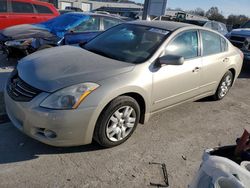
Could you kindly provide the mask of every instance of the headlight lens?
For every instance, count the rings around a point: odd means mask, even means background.
[[[30,38],[28,39],[21,39],[17,40],[7,41],[5,43],[6,46],[15,47],[22,46],[26,46],[30,45],[33,41],[34,40],[36,39]]]
[[[87,96],[93,91],[99,87],[99,85],[95,83],[82,83],[84,84],[79,84],[62,89],[48,96],[40,105],[41,107],[53,109],[76,109]]]

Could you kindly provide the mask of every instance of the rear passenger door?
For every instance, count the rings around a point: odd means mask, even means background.
[[[24,24],[29,23],[35,23],[39,22],[39,21],[36,15],[34,14],[35,12],[34,8],[32,4],[28,2],[24,2],[17,0],[13,0],[12,2],[11,0],[11,4],[10,8],[11,12],[9,17],[9,21],[13,24],[12,25]]]
[[[201,82],[201,91],[204,92],[210,92],[217,88],[219,82],[225,73],[225,68],[229,62],[230,60],[228,52],[228,44],[226,40],[218,34],[217,34],[213,32],[202,30],[201,32],[200,30],[202,45],[202,59],[203,67],[201,71],[201,77],[202,75]]]

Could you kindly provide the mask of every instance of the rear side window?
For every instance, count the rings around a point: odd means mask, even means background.
[[[220,36],[218,34],[207,31],[201,31],[203,47],[203,56],[211,55],[220,53],[226,51],[227,51],[228,45],[226,40]]]
[[[12,1],[12,11],[15,13],[34,13],[33,7],[32,4],[29,3],[19,2]]]
[[[224,52],[228,50],[228,45],[227,41],[223,38],[221,36],[221,51]]]
[[[5,0],[0,0],[0,13],[7,12],[7,1]]]
[[[34,4],[34,6],[38,13],[43,14],[53,14],[53,13],[48,7],[40,5]]]

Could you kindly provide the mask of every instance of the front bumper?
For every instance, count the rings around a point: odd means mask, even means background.
[[[92,132],[88,130],[93,130],[92,126],[96,126],[90,124],[91,117],[93,116],[95,109],[94,107],[72,110],[55,110],[47,109],[39,107],[39,105],[44,98],[49,94],[45,93],[42,93],[36,97],[30,102],[17,102],[10,98],[5,90],[5,98],[6,110],[9,117],[14,126],[24,133],[33,138],[39,141],[49,145],[56,146],[72,146],[88,144],[92,142]],[[42,133],[46,130],[53,131],[56,135],[56,137],[49,137]]]

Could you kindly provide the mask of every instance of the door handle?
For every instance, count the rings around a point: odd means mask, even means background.
[[[34,16],[31,18],[36,19],[38,18]]]
[[[196,72],[200,72],[198,71],[202,68],[198,67],[196,67],[191,71],[195,73]]]
[[[0,18],[8,18],[8,16],[0,16]]]
[[[223,58],[223,63],[228,63],[229,62],[229,58],[225,58],[224,60]]]

